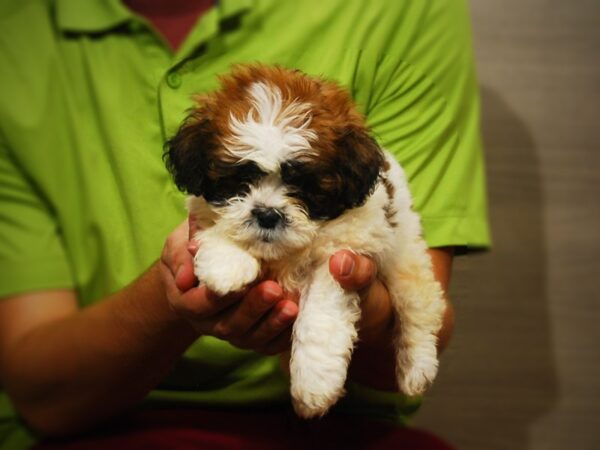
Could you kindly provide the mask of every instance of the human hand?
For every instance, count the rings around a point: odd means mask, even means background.
[[[242,292],[219,297],[196,279],[193,270],[193,256],[198,248],[198,244],[188,238],[195,233],[195,223],[191,220],[177,227],[167,239],[162,254],[160,264],[162,278],[169,303],[173,310],[190,324],[199,334],[214,336],[227,341],[239,348],[252,350],[265,354],[277,354],[290,347],[291,327],[298,313],[297,299],[283,291],[277,283],[269,280],[261,282]]]

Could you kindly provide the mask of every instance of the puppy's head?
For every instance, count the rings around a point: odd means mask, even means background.
[[[362,205],[372,192],[384,161],[382,152],[369,134],[362,117],[356,110],[348,93],[336,84],[279,67],[253,66],[238,66],[230,75],[221,78],[221,89],[214,93],[197,98],[197,105],[172,139],[167,142],[167,164],[179,188],[195,196],[203,197],[219,218],[217,225],[233,239],[244,244],[256,255],[267,259],[280,258],[287,250],[306,246],[322,221],[335,219],[349,209]]]

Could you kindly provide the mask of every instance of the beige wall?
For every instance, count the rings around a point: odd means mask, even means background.
[[[492,253],[457,259],[451,294],[457,309],[457,329],[452,346],[443,357],[442,373],[417,418],[417,424],[435,431],[461,449],[486,450],[497,449],[600,450],[600,0],[471,0],[475,45],[483,104],[483,130],[486,152],[494,245]]]

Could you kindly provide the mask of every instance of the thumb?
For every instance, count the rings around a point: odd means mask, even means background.
[[[193,270],[193,261],[191,258],[187,258],[182,260],[176,270],[175,275],[175,283],[178,289],[183,292],[188,290],[196,286],[197,280]]]
[[[187,249],[188,226],[187,221],[184,221],[169,235],[161,256],[162,261],[169,269],[173,275],[176,287],[181,291],[186,291],[195,286],[196,282],[193,267],[193,259]]]
[[[344,289],[356,291],[360,291],[366,288],[372,283],[375,278],[377,273],[377,269],[376,265],[371,258],[351,252],[347,250],[342,250],[337,252],[330,258],[329,265],[330,272],[334,278]]]

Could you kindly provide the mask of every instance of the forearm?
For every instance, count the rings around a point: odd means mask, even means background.
[[[64,434],[77,431],[113,415],[138,402],[154,387],[169,370],[176,359],[196,337],[196,333],[172,312],[165,297],[156,264],[133,284],[93,306],[58,320],[47,323],[33,329],[19,340],[4,357],[3,383],[19,411],[32,427],[49,434]]]

